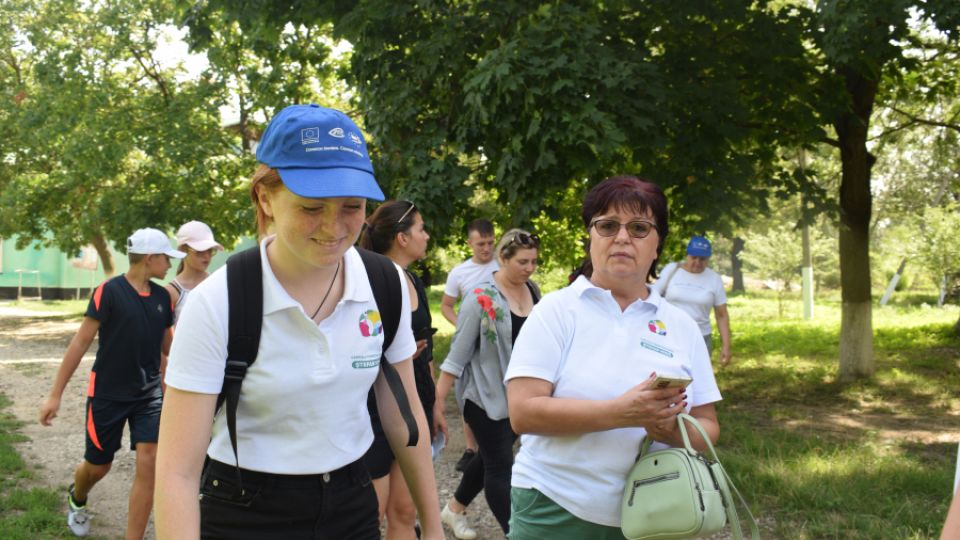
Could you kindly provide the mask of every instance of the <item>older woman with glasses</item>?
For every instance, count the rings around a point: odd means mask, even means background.
[[[567,287],[548,295],[533,310],[516,345],[505,377],[512,429],[521,434],[521,446],[512,473],[510,539],[624,539],[620,529],[620,502],[626,476],[637,455],[642,437],[651,435],[660,447],[683,445],[675,416],[683,410],[696,417],[714,442],[720,433],[713,403],[721,399],[698,327],[684,312],[664,301],[648,284],[656,275],[656,264],[668,231],[667,200],[658,185],[629,176],[617,176],[601,182],[586,195],[581,213],[589,238],[587,271]],[[654,388],[656,374],[693,379],[687,388]],[[700,449],[706,445],[695,432],[690,439]]]
[[[442,511],[441,517],[459,539],[475,538],[476,534],[467,523],[463,511],[483,488],[489,506],[504,532],[508,532],[510,512],[510,482],[515,434],[511,429],[503,380],[517,335],[540,296],[539,289],[530,279],[538,264],[539,237],[519,229],[513,229],[503,234],[495,252],[501,266],[491,280],[476,286],[462,302],[450,351],[440,368],[434,416],[435,420],[443,417],[445,398],[457,378],[462,378],[463,417],[475,434],[478,444],[478,456],[470,462],[453,497]]]

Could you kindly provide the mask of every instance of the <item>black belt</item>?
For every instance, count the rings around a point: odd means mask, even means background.
[[[271,485],[278,487],[308,487],[334,483],[355,482],[368,475],[362,458],[354,462],[332,471],[324,473],[310,474],[281,474],[241,469],[244,485],[261,486]],[[222,475],[232,479],[236,473],[236,466],[223,463],[210,458],[207,465],[208,470],[218,476]]]

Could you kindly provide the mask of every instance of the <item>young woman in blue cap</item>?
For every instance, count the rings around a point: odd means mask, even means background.
[[[237,453],[233,452],[224,415],[213,412],[222,387],[227,350],[228,318],[227,267],[219,269],[194,290],[180,320],[170,356],[157,466],[156,526],[159,538],[264,538],[379,539],[377,497],[361,458],[373,440],[366,395],[376,380],[383,339],[379,311],[358,250],[354,246],[365,218],[366,199],[383,200],[360,129],[343,113],[313,105],[295,105],[282,110],[265,130],[256,154],[261,166],[254,175],[251,190],[259,229],[263,290],[263,320],[257,359],[246,371],[237,409]],[[381,407],[381,418],[420,515],[424,539],[443,539],[428,436],[420,436],[416,446],[404,446],[406,431],[396,407]],[[398,332],[384,356],[398,370],[421,435],[430,433],[415,388],[411,357],[417,349],[411,329],[409,288],[401,269],[397,268],[403,295]],[[241,470],[242,488],[237,488],[236,462]]]
[[[729,364],[731,357],[731,338],[726,296],[722,280],[719,274],[708,267],[712,251],[710,241],[702,236],[693,236],[687,246],[686,259],[679,263],[671,263],[664,267],[661,276],[653,286],[666,300],[685,311],[698,323],[709,353],[712,352],[712,333],[710,321],[710,310],[713,309],[722,344],[720,355],[721,364],[725,366]]]

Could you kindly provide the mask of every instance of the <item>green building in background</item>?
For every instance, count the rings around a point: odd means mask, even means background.
[[[91,245],[71,254],[65,253],[54,247],[44,247],[36,240],[22,250],[16,248],[16,237],[0,239],[0,299],[37,299],[41,297],[46,300],[88,298],[92,290],[106,279],[96,251]],[[117,252],[111,248],[117,276],[129,269],[126,254]],[[214,257],[209,268],[211,272],[224,264],[231,252],[221,252]],[[244,238],[235,249],[241,250],[254,245],[254,239]],[[174,277],[177,265],[175,261],[164,282],[165,283]]]

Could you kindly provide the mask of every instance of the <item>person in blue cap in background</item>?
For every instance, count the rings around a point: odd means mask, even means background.
[[[213,414],[223,384],[228,340],[227,266],[216,271],[195,289],[180,318],[166,373],[167,392],[161,424],[157,462],[156,527],[159,538],[249,538],[380,539],[377,497],[362,458],[373,438],[366,396],[376,380],[383,341],[382,320],[360,254],[354,246],[365,219],[366,199],[383,200],[360,129],[344,113],[314,105],[293,105],[276,114],[265,131],[256,154],[261,165],[253,176],[251,191],[260,237],[263,291],[263,320],[257,359],[246,371],[237,410],[237,453],[231,446],[224,414]],[[396,406],[385,405],[379,414],[418,510],[424,539],[443,539],[429,436],[420,436],[415,447],[404,446],[406,431]],[[417,349],[411,327],[410,291],[401,269],[396,267],[403,294],[398,331],[384,355],[399,373],[421,435],[430,433],[415,388],[411,357]]]
[[[708,351],[712,353],[712,334],[710,320],[710,309],[714,310],[717,326],[721,339],[720,363],[724,366],[729,364],[731,357],[731,338],[726,296],[721,276],[708,267],[712,251],[710,241],[703,236],[693,236],[687,245],[685,261],[679,263],[673,262],[664,267],[658,280],[653,286],[661,296],[686,312],[696,321],[702,332]]]

